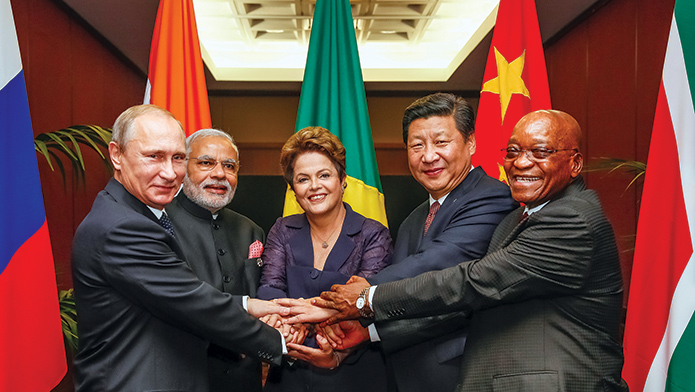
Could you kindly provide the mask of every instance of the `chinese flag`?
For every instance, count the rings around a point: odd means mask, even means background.
[[[534,0],[501,0],[499,6],[492,42],[486,65],[479,105],[476,126],[477,149],[473,159],[474,165],[481,166],[490,175],[506,182],[506,177],[502,168],[503,156],[501,149],[506,147],[512,130],[521,117],[532,111],[551,108],[551,104],[544,56]]]
[[[203,128],[211,128],[211,122],[208,98],[201,52],[192,0],[167,0],[160,2],[151,47],[148,75],[148,82],[144,102],[154,104],[169,110],[181,123],[187,135]]]

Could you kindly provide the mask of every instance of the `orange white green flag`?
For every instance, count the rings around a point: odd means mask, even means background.
[[[152,39],[148,73],[148,79],[144,102],[154,104],[169,110],[182,125],[187,135],[203,128],[211,128],[211,120],[207,90],[193,4],[193,0],[164,0],[159,2],[159,7]]]
[[[502,165],[503,154],[501,149],[506,147],[513,128],[521,117],[532,111],[551,108],[550,96],[545,61],[534,0],[500,0],[491,46],[486,65],[476,122],[476,134],[477,149],[472,159],[474,165],[481,166],[490,176],[506,180]]]

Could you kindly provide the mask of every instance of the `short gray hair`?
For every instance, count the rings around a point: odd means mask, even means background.
[[[123,149],[132,137],[134,129],[133,128],[133,124],[137,118],[147,114],[156,114],[176,120],[182,132],[184,132],[180,122],[167,110],[155,105],[149,104],[131,106],[118,116],[112,128],[112,140]]]
[[[186,154],[189,155],[191,151],[191,145],[196,141],[203,138],[208,137],[221,137],[225,138],[230,141],[237,155],[238,160],[239,158],[239,151],[237,146],[232,136],[225,132],[217,129],[208,128],[199,130],[187,137],[186,142]]]

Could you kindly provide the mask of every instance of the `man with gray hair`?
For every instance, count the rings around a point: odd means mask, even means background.
[[[186,141],[186,150],[188,158],[182,192],[166,207],[190,267],[199,278],[221,291],[235,295],[255,296],[259,282],[261,266],[260,260],[266,233],[250,219],[225,207],[231,202],[236,191],[239,166],[239,151],[232,137],[223,131],[212,129],[202,129],[189,136]],[[261,391],[261,362],[213,344],[208,348],[208,369],[211,391]]]
[[[189,267],[165,209],[179,189],[185,173],[186,162],[185,137],[180,124],[168,111],[153,105],[139,105],[127,109],[116,120],[109,152],[115,175],[98,195],[90,212],[76,231],[72,251],[72,269],[78,315],[80,346],[75,358],[76,391],[142,391],[147,390],[208,391],[207,350],[210,342],[279,365],[285,352],[283,335],[256,318],[270,313],[287,312],[273,303],[224,293],[199,279]]]

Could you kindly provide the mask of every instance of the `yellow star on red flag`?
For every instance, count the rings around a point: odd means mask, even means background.
[[[509,63],[503,55],[495,47],[494,49],[497,68],[498,72],[498,76],[484,83],[481,92],[490,92],[499,95],[501,108],[501,121],[504,122],[504,118],[512,96],[512,94],[520,94],[530,99],[530,95],[522,76],[525,60],[525,50],[520,56]]]

